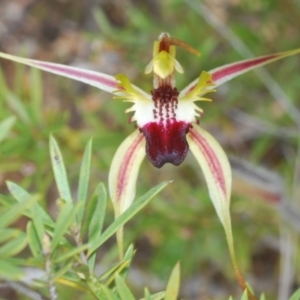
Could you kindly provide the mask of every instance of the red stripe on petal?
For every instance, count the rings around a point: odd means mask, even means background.
[[[212,73],[212,77],[214,81],[220,80],[224,77],[232,75],[240,72],[253,67],[257,65],[262,64],[269,60],[270,60],[279,56],[279,54],[272,54],[274,55],[270,55],[251,60],[245,61],[243,61],[239,63],[229,65],[226,67],[220,69],[215,72]]]
[[[249,59],[233,63],[219,67],[209,71],[215,84],[214,88],[230,80],[235,77],[247,72],[257,67],[260,67],[264,65],[272,62],[287,56],[295,54],[300,51],[296,50],[294,51],[290,51],[274,54],[266,55],[266,56]],[[190,83],[187,87],[182,90],[180,94],[180,98],[184,96],[190,92],[195,88],[197,84],[199,79],[196,79]]]
[[[138,135],[136,139],[127,150],[119,169],[118,177],[117,182],[117,201],[120,201],[122,195],[124,190],[126,190],[127,184],[128,186],[128,181],[132,179],[130,177],[129,175],[131,171],[131,168],[134,166],[133,161],[135,160],[136,156],[136,152],[140,149],[140,145],[144,137],[142,133]]]
[[[87,70],[66,66],[55,64],[36,61],[31,61],[32,64],[38,66],[48,69],[50,71],[58,72],[62,75],[66,75],[78,80],[83,79],[90,81],[95,81],[93,82],[98,83],[114,89],[117,89],[118,85],[116,80],[111,79],[107,76],[103,74]]]
[[[193,128],[189,130],[189,135],[197,145],[205,159],[215,180],[219,185],[224,195],[227,195],[228,193],[226,186],[226,182],[224,176],[222,166],[217,156],[214,151],[206,140],[206,139],[201,136],[199,132]]]

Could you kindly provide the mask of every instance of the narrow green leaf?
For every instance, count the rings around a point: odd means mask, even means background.
[[[2,97],[3,99],[7,93],[8,90],[5,78],[4,79],[4,75],[1,68],[0,69],[0,94]]]
[[[144,293],[145,297],[141,300],[152,300],[151,295],[148,289],[146,287]]]
[[[32,197],[28,192],[21,187],[15,183],[10,181],[6,181],[7,186],[10,192],[19,203],[20,203],[29,199]]]
[[[1,120],[0,127],[0,142],[6,137],[12,127],[15,122],[16,118],[13,116],[11,116],[6,119],[2,121]]]
[[[166,187],[166,185],[170,182],[163,182],[153,188],[141,197],[134,201],[132,205],[111,224],[103,233],[98,240],[93,243],[95,244],[91,244],[89,255],[91,254],[109,238],[122,226],[129,220],[139,211],[156,195],[164,188]]]
[[[51,246],[52,252],[55,250],[62,238],[67,232],[68,229],[72,223],[74,223],[77,212],[80,207],[81,203],[77,203],[74,208],[73,203],[65,203],[62,207],[58,216],[55,227],[52,241]]]
[[[122,300],[135,300],[135,299],[129,288],[127,286],[122,278],[122,277],[117,274],[116,274],[115,278],[116,288],[119,295],[121,299]]]
[[[128,264],[124,270],[120,273],[119,273],[121,277],[125,280],[129,271],[130,265],[133,258],[135,252],[134,250],[134,246],[131,244],[128,248],[124,256],[123,260],[124,262],[128,262]]]
[[[164,299],[165,295],[165,292],[159,292],[152,295],[150,293],[146,287],[145,289],[145,297],[144,297],[139,300],[160,300]]]
[[[75,261],[71,260],[63,266],[59,268],[57,272],[56,272],[52,278],[53,281],[58,281],[59,278],[63,277],[63,275],[69,271],[72,267],[74,263],[74,262]]]
[[[83,245],[73,248],[70,250],[62,254],[61,254],[56,258],[52,259],[53,264],[54,263],[58,263],[62,261],[66,260],[74,256],[79,254],[84,251],[88,248],[88,245],[86,244],[84,245]]]
[[[96,242],[100,238],[104,221],[107,203],[107,195],[106,190],[103,183],[100,183],[97,187],[95,193],[95,197],[92,197],[88,207],[87,218],[87,222],[89,219],[88,234],[88,242],[92,244]],[[96,257],[96,252],[89,257],[88,262],[89,267],[91,272],[94,268]]]
[[[92,292],[97,298],[97,299],[104,300],[109,300],[109,298],[107,297],[105,292],[103,291],[102,286],[96,276],[91,275],[88,280],[88,285],[90,288]]]
[[[107,286],[101,284],[101,287],[107,300],[120,300],[118,296],[113,293]],[[101,300],[103,299],[98,298]]]
[[[104,281],[106,278],[107,280],[106,284],[109,285],[114,279],[114,275],[115,273],[119,273],[123,271],[125,269],[129,262],[127,261],[122,261],[115,264],[108,269],[102,274],[98,277],[99,281]]]
[[[88,230],[90,235],[93,237],[93,235],[98,233],[101,234],[102,229],[106,211],[107,201],[107,193],[105,187],[103,183],[99,183],[96,188],[92,196],[89,200],[86,206],[85,216],[82,223],[81,234],[82,237]]]
[[[41,241],[38,236],[34,225],[32,221],[29,221],[27,224],[27,236],[29,247],[34,257],[38,257],[42,255],[42,245]]]
[[[87,199],[88,190],[88,186],[90,175],[91,156],[92,146],[92,140],[89,140],[89,141],[85,149],[81,165],[80,172],[78,188],[78,201],[83,201],[84,204],[81,207],[81,208],[78,213],[77,219],[79,224],[81,224],[85,207],[85,203]]]
[[[104,222],[107,204],[107,193],[105,187],[103,183],[100,183],[96,188],[97,202],[96,200],[95,210],[89,224],[89,231],[88,229],[89,235],[89,240],[92,240],[96,238],[101,234]]]
[[[28,200],[32,198],[33,196],[17,184],[10,181],[6,181],[7,186],[10,192],[16,200],[20,203],[21,203]],[[40,215],[44,223],[49,226],[54,227],[54,222],[47,212],[37,203],[34,204],[35,207],[34,211],[36,214]],[[31,211],[25,214],[31,218],[33,218],[33,212],[31,209]]]
[[[248,295],[248,293],[246,289],[243,293],[241,300],[249,300]]]
[[[16,95],[18,95],[20,98],[22,94],[22,90],[24,86],[24,78],[26,73],[25,66],[21,64],[17,64],[15,69],[15,73],[13,85],[12,89]],[[23,51],[20,51],[20,55],[21,54],[24,52],[25,57],[26,55],[27,54]]]
[[[290,298],[289,300],[299,300],[300,298],[300,287]]]
[[[172,271],[171,275],[168,282],[165,295],[165,300],[176,300],[178,296],[179,291],[180,279],[180,263],[177,263]]]
[[[0,243],[2,243],[8,240],[16,238],[22,234],[23,232],[17,229],[7,228],[1,228],[0,231]]]
[[[43,95],[43,86],[41,77],[41,73],[38,69],[34,68],[31,68],[30,73],[30,82],[32,87],[30,90],[30,95],[31,103],[30,107],[32,112],[32,116],[34,120],[35,124],[40,125],[42,124],[42,108],[41,110]]]
[[[68,272],[62,277],[57,277],[55,281],[56,282],[66,286],[70,287],[76,291],[81,291],[87,294],[90,294],[90,291],[86,283],[81,281],[82,280],[75,275],[74,277],[74,273]]]
[[[114,31],[106,15],[102,10],[98,9],[93,11],[93,16],[96,22],[99,27],[97,27],[103,29],[103,33],[107,36],[114,36]]]
[[[260,297],[260,300],[266,300],[265,294],[263,292]],[[299,298],[300,300],[300,296],[299,294]]]
[[[37,198],[38,197],[34,196],[32,198],[28,200],[21,203],[16,204],[3,213],[0,219],[0,228],[3,227],[5,227],[16,220],[21,214],[22,216],[23,211],[30,207],[32,205],[36,202]]]
[[[112,273],[108,279],[106,281],[106,285],[109,286],[112,284],[115,279],[115,274],[121,274],[125,269],[126,271],[126,269],[130,263],[127,259],[126,261],[122,261],[119,265],[118,263],[118,268],[116,268],[114,273]],[[102,276],[101,274],[101,278],[105,275],[107,274],[103,274]],[[105,273],[107,273],[106,271]],[[111,269],[112,271],[112,268]]]
[[[17,238],[5,243],[4,245],[0,247],[0,257],[2,258],[6,258],[11,257],[17,254],[23,250],[26,247],[27,243],[27,237],[25,233],[24,233],[18,237]]]
[[[69,203],[72,203],[72,198],[69,185],[65,167],[64,165],[63,158],[58,145],[55,139],[51,134],[50,137],[49,141],[50,147],[50,154],[52,166],[56,183],[60,197]]]
[[[32,205],[31,209],[32,215],[32,219],[35,229],[38,238],[41,245],[42,245],[43,238],[45,231],[44,225],[43,223],[42,216],[40,213],[40,207],[37,203],[33,205]]]
[[[11,207],[16,204],[16,200],[15,202],[14,199],[10,199],[12,198],[1,194],[0,195],[0,203],[5,206],[10,207]]]
[[[164,299],[165,295],[165,292],[159,292],[157,293],[156,293],[152,295],[151,296],[151,300],[160,300]]]
[[[95,191],[87,202],[86,205],[84,215],[84,217],[81,223],[81,231],[80,236],[82,237],[86,236],[85,235],[88,231],[91,220],[93,216],[94,215],[98,200],[98,197],[95,189]]]
[[[24,273],[22,269],[9,261],[0,259],[0,278],[10,280],[20,280],[23,276],[24,278]]]
[[[8,107],[12,110],[18,115],[20,120],[22,120],[25,124],[29,125],[30,123],[30,119],[25,107],[21,100],[18,98],[16,94],[11,92],[8,88],[7,86],[2,71],[0,74],[0,92],[2,96],[5,100],[7,104]]]
[[[7,103],[8,107],[9,107],[17,114],[19,118],[25,125],[29,126],[31,125],[31,121],[28,113],[25,106],[24,105],[20,99],[13,93],[7,90],[6,96],[5,99]]]
[[[85,278],[87,280],[89,277],[90,276],[88,266],[85,264],[78,264],[80,265],[75,264],[74,266],[73,264],[73,270],[76,274],[80,279]]]

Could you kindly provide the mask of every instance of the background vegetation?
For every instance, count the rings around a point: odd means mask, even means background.
[[[201,72],[244,58],[299,48],[299,2],[295,0],[278,1],[268,0],[184,1],[180,0],[154,1],[90,1],[2,0],[0,12],[0,51],[33,58],[84,67],[111,74],[126,73],[135,84],[147,90],[151,89],[151,78],[142,72],[152,56],[152,43],[161,31],[167,31],[173,36],[185,41],[201,52],[200,58],[178,50],[178,58],[185,70],[184,76],[178,76],[178,87],[182,88]],[[264,291],[272,300],[279,294],[282,300],[299,286],[300,277],[298,226],[290,215],[285,219],[284,204],[293,202],[295,215],[299,206],[299,140],[300,120],[298,116],[299,102],[299,77],[300,57],[296,56],[268,65],[266,72],[258,76],[254,72],[244,75],[221,87],[213,97],[213,103],[200,103],[206,112],[200,123],[219,140],[228,154],[264,168],[281,176],[270,189],[257,178],[243,177],[239,172],[235,181],[232,202],[232,216],[237,255],[242,270],[257,293]],[[93,137],[92,164],[89,197],[101,180],[107,187],[107,175],[111,160],[119,144],[134,128],[124,113],[127,105],[96,89],[52,75],[37,72],[1,59],[0,102],[0,122],[14,115],[15,122],[6,138],[1,141],[0,154],[0,194],[8,194],[5,180],[14,181],[30,192],[45,195],[43,204],[51,216],[57,216],[56,201],[58,194],[53,177],[48,148],[49,133],[53,134],[58,141],[66,164],[72,193],[76,193],[78,175],[85,144]],[[234,278],[223,231],[208,196],[201,172],[191,156],[179,167],[168,165],[158,170],[145,160],[139,178],[137,195],[141,195],[160,182],[172,179],[173,183],[166,188],[126,225],[125,244],[133,243],[136,250],[128,282],[137,295],[141,295],[141,288],[147,286],[156,291],[163,289],[176,262],[181,260],[181,296],[187,299],[224,299],[240,293]],[[115,238],[110,238],[99,251],[99,272],[118,259]],[[257,191],[265,187],[267,191],[276,193],[277,182],[283,183],[284,200],[275,203]],[[0,289],[0,295],[6,299],[26,299],[11,288]],[[113,221],[112,206],[109,202],[104,228]],[[28,220],[22,217],[14,226],[24,230]],[[74,291],[63,288],[61,292],[66,299],[74,297]],[[273,173],[264,174],[265,178],[273,177]]]

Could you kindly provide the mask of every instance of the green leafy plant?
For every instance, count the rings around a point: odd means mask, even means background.
[[[97,299],[134,299],[132,294],[126,285],[125,280],[134,255],[133,246],[129,247],[123,259],[105,271],[102,275],[98,276],[94,274],[96,259],[97,249],[115,233],[121,227],[130,220],[158,193],[169,183],[165,182],[160,184],[135,201],[132,206],[105,229],[103,231],[107,202],[107,194],[103,183],[98,184],[92,196],[88,199],[88,188],[90,172],[92,141],[89,141],[85,150],[81,166],[77,192],[77,201],[73,198],[68,181],[67,174],[62,155],[54,137],[50,135],[50,154],[54,175],[60,199],[57,200],[58,212],[56,220],[53,220],[38,202],[42,197],[38,195],[32,195],[18,185],[12,182],[7,182],[7,186],[14,199],[1,195],[0,200],[5,209],[0,222],[2,247],[0,249],[1,278],[8,282],[14,279],[25,280],[26,276],[22,269],[26,266],[42,269],[45,274],[30,284],[41,287],[48,286],[51,299],[55,299],[57,294],[56,287],[58,283],[71,286],[88,294],[94,295]],[[23,214],[31,220],[27,222],[26,233],[8,226]],[[22,251],[28,244],[31,253],[28,257],[21,259],[14,257]],[[146,292],[145,299],[162,299],[166,293],[152,294]],[[179,281],[169,283],[168,288],[176,283],[178,288]],[[120,298],[112,292],[116,291]],[[176,273],[180,272],[177,266]],[[167,291],[166,295],[172,293]]]

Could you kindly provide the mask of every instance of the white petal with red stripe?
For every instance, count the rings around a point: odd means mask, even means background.
[[[234,78],[235,77],[254,69],[275,61],[280,59],[300,53],[300,49],[295,49],[297,50],[292,50],[278,53],[274,54],[267,55],[254,58],[240,61],[222,66],[214,69],[208,72],[212,75],[212,79],[215,85],[213,88],[215,88],[220,85]],[[197,80],[192,81],[188,86],[181,91],[182,96],[186,94],[195,88],[199,79],[195,79]]]
[[[109,190],[110,196],[114,205],[116,215],[122,214],[132,203],[135,197],[136,187],[136,183],[139,170],[141,164],[145,156],[145,139],[143,134],[138,131],[140,130],[136,130],[122,142],[114,156],[110,169],[109,174]]]
[[[228,219],[230,202],[232,177],[230,164],[226,155],[219,144],[209,133],[202,129],[197,125],[193,123],[193,128],[190,129],[187,135],[187,140],[191,151],[200,165],[202,169],[209,190],[209,194],[216,210],[218,216],[224,226],[228,226]]]
[[[107,92],[112,93],[118,89],[118,81],[113,76],[98,72],[80,68],[68,66],[60,64],[47,62],[43,61],[29,59],[3,53],[0,52],[0,57],[26,65],[33,67],[55,74],[62,76],[82,82],[98,88]],[[133,85],[136,90],[142,93],[144,93],[143,91]]]

